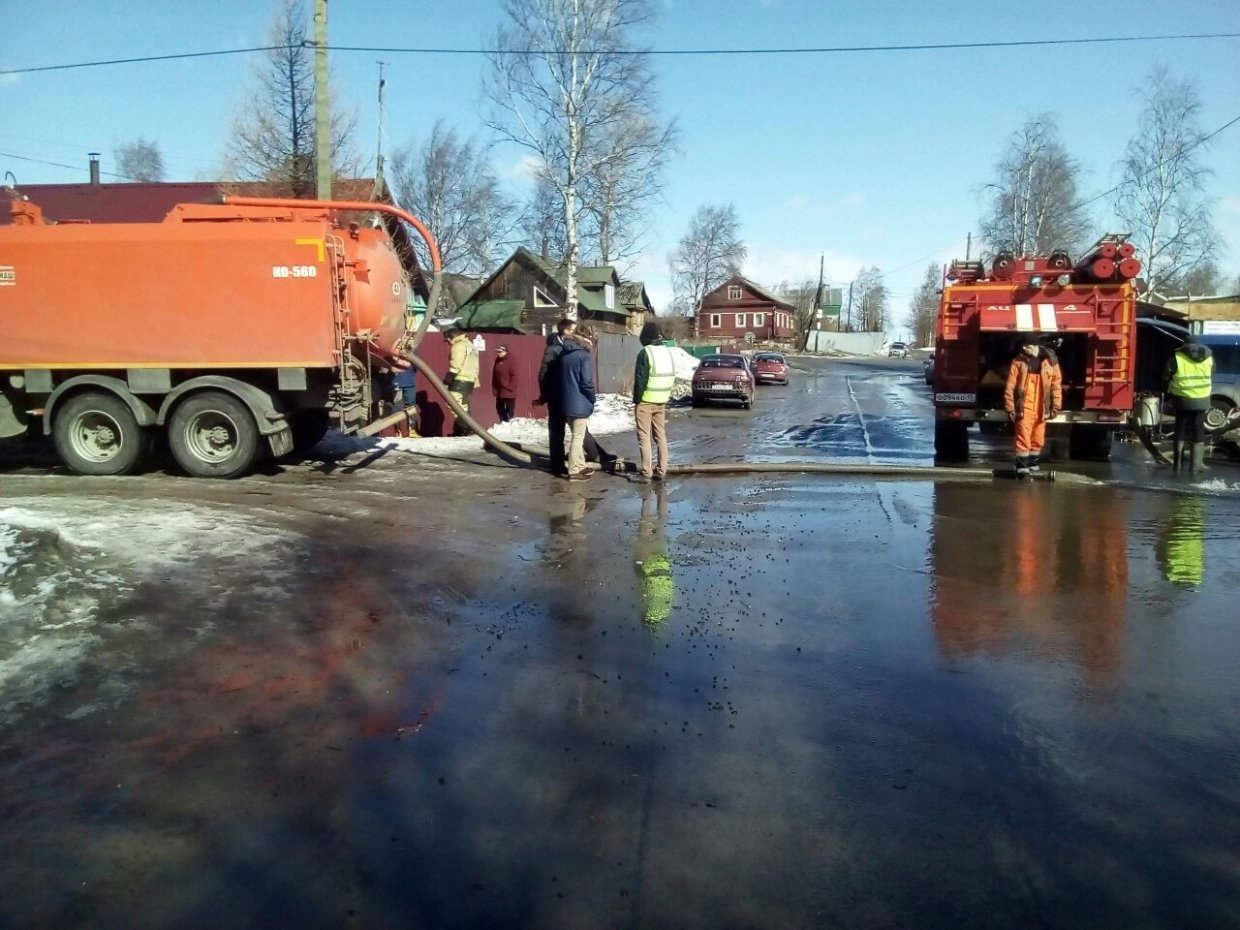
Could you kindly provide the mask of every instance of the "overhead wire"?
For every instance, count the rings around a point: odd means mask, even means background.
[[[893,52],[939,51],[1092,45],[1166,41],[1180,41],[1240,38],[1240,32],[1113,36],[940,43],[799,47],[686,48],[672,49],[644,48],[608,50],[608,54],[661,57],[730,57],[734,56],[859,54]],[[27,74],[96,67],[225,56],[292,49],[295,45],[269,45],[240,48],[119,58],[2,69],[0,76]],[[393,54],[495,56],[546,56],[571,54],[568,50],[549,48],[526,49],[362,46],[328,45],[327,51]],[[304,40],[299,47],[318,47],[312,40]],[[580,54],[593,54],[596,50],[588,49]]]

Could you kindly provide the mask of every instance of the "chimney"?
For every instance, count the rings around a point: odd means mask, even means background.
[[[89,152],[90,162],[89,161],[90,183],[93,186],[100,186],[100,166],[99,157],[100,153],[96,152]]]

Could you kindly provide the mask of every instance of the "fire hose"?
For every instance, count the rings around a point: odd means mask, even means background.
[[[421,372],[459,420],[482,439],[485,447],[522,466],[531,466],[534,460],[529,454],[496,438],[477,422],[453,396],[431,367],[417,355],[417,350],[428,329],[431,317],[437,308],[442,290],[442,263],[437,243],[427,227],[414,216],[390,204],[360,201],[319,201],[312,205],[337,210],[383,213],[404,221],[414,228],[427,244],[433,272],[427,309],[418,327],[402,334],[395,347],[397,353]],[[938,469],[923,467],[792,462],[714,463],[670,466],[667,473],[677,475],[704,474],[824,474],[885,477],[896,479],[975,481],[1015,476],[1014,469]],[[241,205],[304,208],[311,204],[305,201],[270,198],[227,196],[224,201]],[[361,437],[372,436],[407,420],[408,412],[401,410],[372,421],[355,433]],[[1039,480],[1056,481],[1055,473],[1049,471],[1035,475]]]

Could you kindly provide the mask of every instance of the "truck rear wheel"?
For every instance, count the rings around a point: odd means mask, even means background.
[[[935,421],[935,462],[962,462],[968,460],[968,424],[946,421]]]
[[[196,477],[229,479],[242,476],[254,466],[260,451],[260,437],[253,417],[246,405],[231,394],[219,391],[206,391],[191,396],[180,404],[173,413],[168,428],[169,444],[176,463],[188,473]]]
[[[73,471],[83,475],[100,476],[125,475],[134,472],[145,461],[151,446],[151,435],[140,427],[132,411],[126,403],[114,394],[100,391],[90,391],[71,396],[56,409],[53,430],[54,443],[61,460]]]

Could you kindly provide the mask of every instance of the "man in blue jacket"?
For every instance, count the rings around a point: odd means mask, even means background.
[[[566,473],[564,437],[567,423],[559,395],[560,377],[559,360],[566,338],[574,332],[577,326],[577,320],[565,318],[558,322],[556,331],[547,337],[545,350],[538,375],[539,397],[533,401],[535,406],[547,405],[548,411],[547,423],[548,427],[549,456],[552,473],[563,477]],[[584,442],[586,461],[598,461],[606,471],[618,468],[619,457],[608,453],[587,429]]]
[[[589,327],[579,325],[574,333],[565,337],[563,348],[559,358],[559,397],[571,436],[567,457],[568,480],[585,480],[593,476],[586,468],[584,445],[589,416],[593,413],[596,396],[593,373],[594,361],[591,352],[593,345],[593,332]]]

